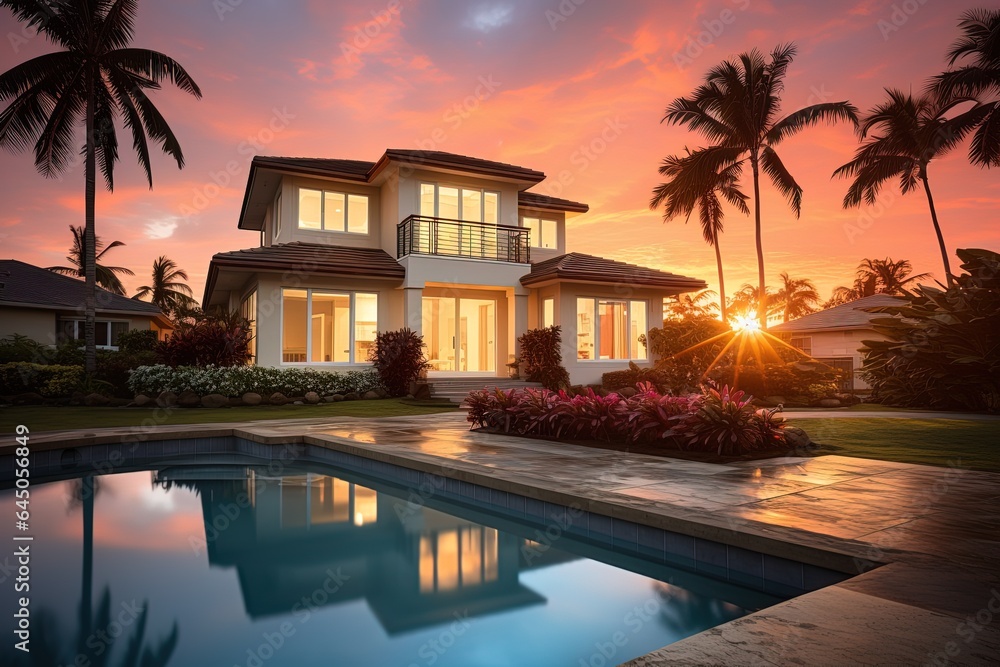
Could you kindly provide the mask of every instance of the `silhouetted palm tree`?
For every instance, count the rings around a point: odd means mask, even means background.
[[[153,264],[151,284],[140,287],[133,298],[140,299],[149,297],[152,303],[156,305],[165,313],[170,313],[182,310],[194,303],[191,288],[184,281],[190,280],[185,271],[179,268],[176,263],[165,256],[160,256]]]
[[[989,95],[1000,95],[1000,10],[972,9],[963,14],[959,25],[962,30],[962,36],[954,42],[948,54],[950,67],[961,61],[965,64],[957,69],[951,70],[934,77],[932,86],[937,95],[943,98]],[[1000,166],[1000,103],[994,101],[988,103],[992,108],[978,123],[970,145],[969,157],[971,162],[983,166]]]
[[[841,304],[877,294],[901,295],[911,289],[920,281],[930,277],[929,273],[912,274],[913,269],[909,260],[894,261],[890,257],[883,260],[865,258],[858,266],[854,282],[851,287],[842,286],[835,288],[832,298],[824,307]]]
[[[989,111],[987,107],[980,105],[951,119],[945,116],[958,105],[972,100],[965,98],[942,100],[932,95],[917,97],[892,89],[886,89],[889,100],[875,107],[861,120],[858,131],[862,144],[852,161],[835,170],[834,175],[854,179],[843,201],[844,208],[857,207],[864,202],[873,206],[883,185],[888,180],[898,178],[902,194],[906,194],[922,183],[926,196],[948,283],[952,282],[948,252],[940,226],[929,183],[927,169],[929,162],[944,155],[960,144],[963,139]],[[879,132],[868,138],[872,131]]]
[[[670,179],[654,188],[650,206],[654,210],[664,205],[663,220],[667,221],[682,214],[688,220],[697,206],[704,239],[715,251],[719,282],[720,311],[723,321],[727,319],[724,278],[719,239],[723,230],[724,211],[719,195],[746,215],[749,215],[748,198],[737,186],[742,172],[742,164],[738,162],[727,166],[704,182],[700,181],[701,171],[697,162],[705,155],[700,150],[683,157],[671,156],[665,158],[658,172]]]
[[[667,302],[665,310],[671,319],[681,320],[702,317],[714,317],[719,311],[719,304],[714,301],[719,296],[715,291],[706,289],[696,293],[686,293],[678,295],[675,301]]]
[[[781,308],[784,323],[815,311],[820,299],[819,293],[810,279],[792,279],[787,272],[780,273],[781,283],[774,297],[775,305]]]
[[[759,314],[758,307],[761,302],[759,288],[760,287],[746,283],[728,300],[728,309],[732,317],[747,317],[756,312]],[[770,319],[779,312],[781,307],[773,300],[774,292],[769,286],[765,286],[765,298],[768,310],[765,319]]]
[[[787,69],[796,53],[794,45],[777,46],[767,59],[756,49],[739,55],[736,60],[725,61],[708,72],[704,83],[697,88],[690,98],[678,98],[669,105],[663,120],[688,127],[703,134],[713,145],[703,150],[701,182],[705,184],[731,164],[749,161],[753,180],[759,303],[757,309],[761,326],[765,326],[767,313],[760,205],[760,169],[788,201],[797,218],[801,210],[802,189],[784,165],[774,147],[806,127],[825,121],[847,120],[857,124],[857,109],[846,101],[815,104],[780,117],[780,98]]]
[[[125,242],[115,241],[106,246],[100,238],[95,236],[95,252],[96,284],[107,290],[123,296],[127,293],[124,286],[117,274],[133,276],[134,272],[126,267],[108,266],[99,263],[107,252],[116,247],[125,246]],[[58,266],[48,267],[48,270],[65,275],[77,277],[85,277],[84,261],[87,254],[85,248],[85,231],[82,226],[70,226],[74,240],[66,258],[73,266]]]
[[[34,145],[35,166],[42,175],[50,178],[69,167],[81,150],[75,139],[76,126],[82,121],[85,127],[85,220],[84,269],[86,285],[85,371],[95,371],[96,245],[95,226],[96,171],[99,162],[108,190],[113,189],[113,168],[119,156],[115,120],[117,116],[132,133],[134,150],[152,188],[148,136],[183,167],[183,155],[176,137],[144,91],[159,89],[165,80],[198,97],[202,95],[197,85],[177,62],[158,52],[129,46],[134,34],[137,0],[0,0],[0,5],[62,50],[45,53],[0,74],[0,101],[10,102],[0,115],[0,146],[18,151]]]

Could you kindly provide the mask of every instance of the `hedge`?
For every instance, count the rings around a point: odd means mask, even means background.
[[[82,383],[84,376],[83,366],[46,365],[27,362],[11,362],[0,365],[0,395],[13,395],[31,392],[40,394],[47,397],[63,397],[71,395]]]
[[[265,396],[277,392],[292,396],[302,395],[311,391],[323,395],[354,392],[361,393],[382,388],[378,372],[373,368],[342,372],[317,370],[306,368],[288,368],[282,369],[259,366],[195,367],[171,367],[163,365],[140,366],[131,372],[128,382],[129,388],[133,393],[155,396],[164,391],[180,392],[190,390],[202,395],[216,393],[231,396],[240,396],[250,391]]]

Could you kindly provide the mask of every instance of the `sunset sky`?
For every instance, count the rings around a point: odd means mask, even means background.
[[[805,3],[759,0],[610,2],[599,0],[416,0],[357,2],[250,0],[141,2],[134,44],[166,52],[186,67],[205,93],[201,101],[169,88],[153,95],[184,148],[187,165],[182,171],[161,154],[154,158],[154,190],[148,190],[126,134],[120,134],[121,154],[114,193],[98,190],[96,231],[105,241],[120,240],[128,245],[108,253],[109,263],[131,267],[137,275],[124,281],[130,291],[146,282],[154,258],[165,253],[187,270],[199,300],[212,253],[258,245],[258,235],[235,228],[252,154],[377,159],[387,147],[434,149],[498,160],[544,171],[550,179],[537,190],[590,204],[590,213],[571,220],[567,248],[703,278],[717,288],[714,252],[703,242],[697,221],[665,223],[647,206],[661,157],[704,144],[698,135],[659,123],[668,102],[691,91],[710,67],[740,51],[794,41],[800,50],[789,71],[782,104],[786,113],[815,102],[849,100],[864,111],[881,100],[883,86],[920,91],[928,77],[942,70],[961,12],[990,3],[874,0]],[[769,283],[776,284],[779,271],[813,279],[825,299],[836,285],[849,283],[858,261],[865,257],[910,258],[916,271],[929,271],[941,279],[941,263],[923,194],[887,189],[878,210],[845,210],[840,206],[848,182],[830,179],[832,171],[849,160],[857,144],[849,125],[809,129],[783,144],[782,159],[805,190],[802,217],[798,221],[769,184],[763,186],[764,243]],[[83,168],[73,167],[58,180],[46,180],[35,172],[30,154],[0,153],[0,256],[44,266],[63,263],[72,224],[83,224]],[[968,165],[965,146],[931,165],[930,179],[948,247],[1000,247],[1000,181],[996,173]],[[729,292],[757,278],[752,225],[747,218],[731,212],[721,244]],[[43,38],[29,35],[4,9],[0,15],[0,70],[52,49]],[[564,171],[565,187],[550,185]]]

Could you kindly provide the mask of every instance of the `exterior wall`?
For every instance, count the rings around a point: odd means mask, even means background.
[[[562,350],[563,364],[569,373],[571,382],[575,384],[600,384],[602,375],[608,371],[626,370],[630,361],[625,359],[605,360],[581,360],[577,358],[577,315],[576,310],[578,297],[603,297],[622,300],[645,300],[647,305],[646,314],[647,329],[662,323],[662,301],[670,293],[659,290],[607,285],[576,283],[561,283],[554,287],[556,299],[555,306],[556,324],[562,326]],[[651,354],[647,353],[647,360],[635,360],[636,365],[643,367],[652,367],[654,363]],[[541,300],[536,296],[539,307],[535,309],[537,318]]]
[[[788,332],[784,334],[795,338],[804,337],[811,338],[812,356],[818,360],[824,360],[836,358],[846,359],[851,358],[854,370],[853,387],[855,391],[862,391],[871,388],[857,374],[863,362],[863,356],[859,350],[863,345],[862,340],[884,340],[884,337],[869,329],[856,329],[843,331]]]
[[[0,306],[0,338],[5,338],[17,334],[26,336],[40,343],[47,344],[55,344],[56,326],[56,315],[54,311],[35,308],[23,308]]]

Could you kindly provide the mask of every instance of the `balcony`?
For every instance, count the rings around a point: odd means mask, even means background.
[[[527,264],[530,260],[529,230],[525,228],[472,222],[425,216],[410,215],[397,226],[397,258],[415,254],[480,259]]]

